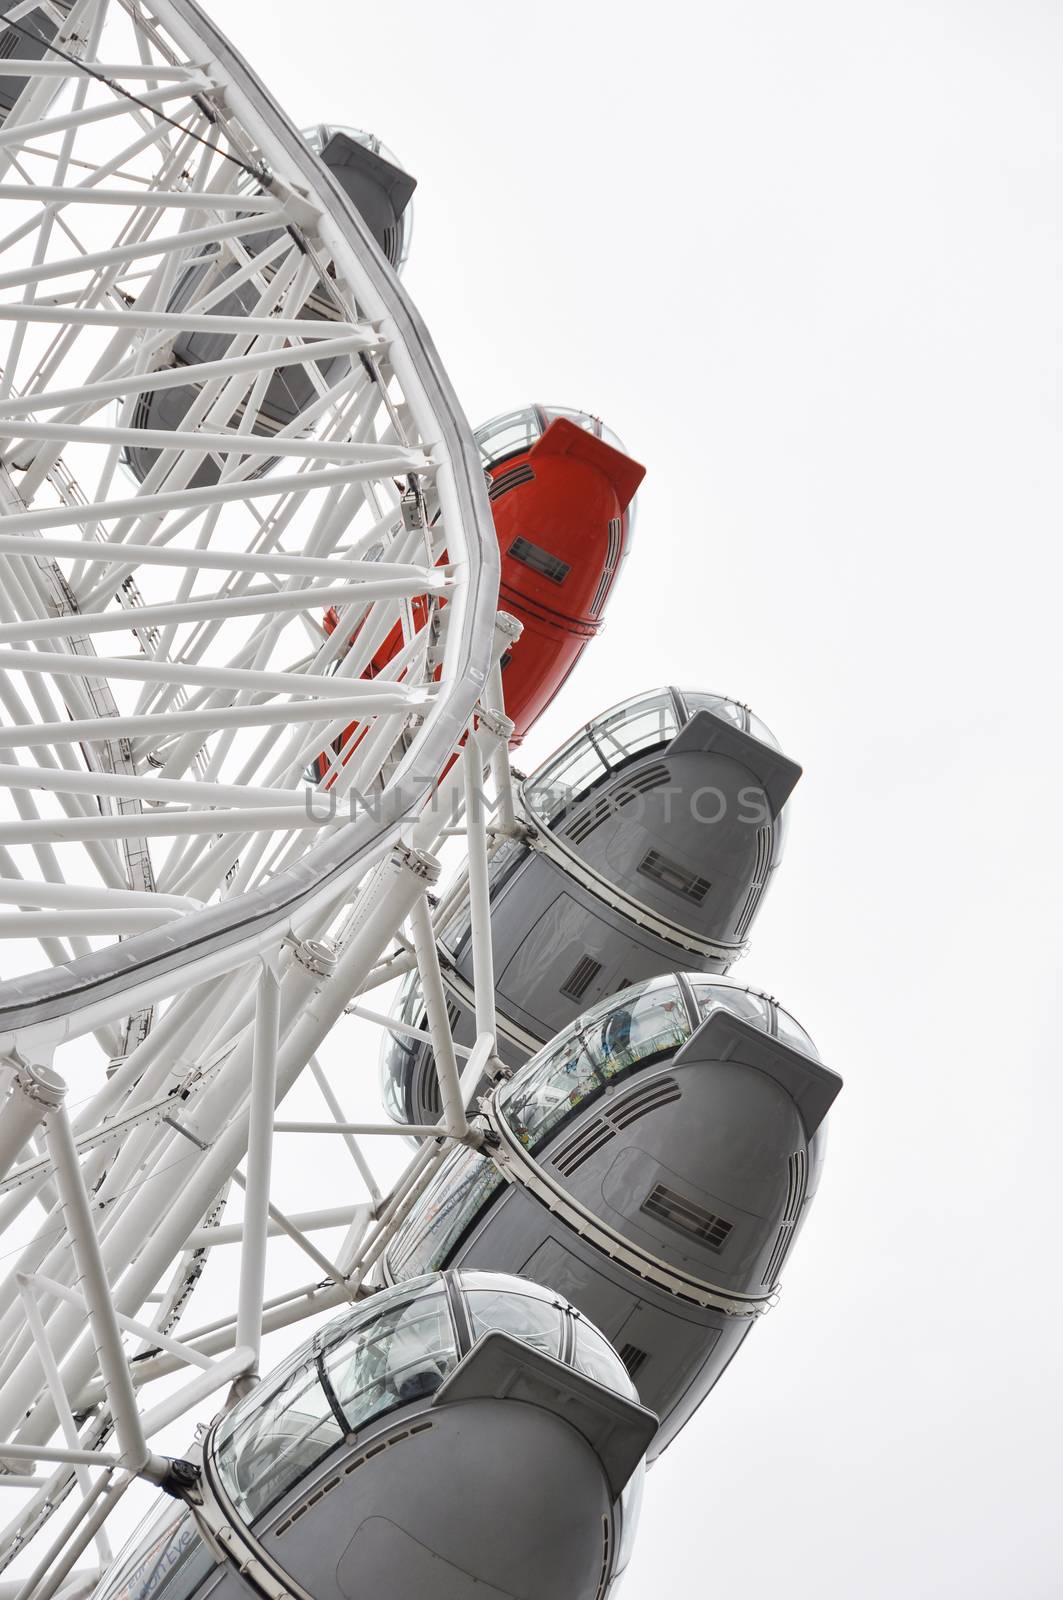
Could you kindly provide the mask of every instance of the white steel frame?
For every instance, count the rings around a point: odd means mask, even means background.
[[[423,326],[351,205],[237,53],[191,0],[43,0],[60,31],[44,61],[2,60],[0,72],[28,80],[0,130],[0,934],[0,1218],[6,1274],[0,1282],[0,1479],[12,1511],[0,1538],[3,1594],[27,1600],[83,1591],[110,1553],[106,1520],[131,1482],[168,1472],[151,1441],[176,1419],[213,1410],[257,1379],[263,1335],[362,1295],[381,1253],[454,1141],[477,1144],[467,1101],[496,1048],[486,863],[493,843],[515,827],[498,661],[516,626],[497,615],[497,549],[476,446]],[[317,1052],[344,1013],[382,1022],[372,993],[417,965],[424,988],[444,1114],[395,1181],[381,1184],[362,1143],[392,1125],[349,1121]],[[457,833],[468,849],[478,1037],[470,1052],[452,1042],[434,940],[438,848]],[[308,1190],[306,1208],[287,1215],[270,1198],[275,1142],[306,1131],[334,1134],[350,1152],[359,1195],[341,1207]],[[250,431],[271,375],[312,355],[316,399],[296,422],[265,438]],[[237,1246],[231,1314],[175,1335],[209,1250]],[[176,433],[132,427],[138,395],[191,384],[192,400]],[[223,287],[168,310],[181,273],[220,254],[231,269]],[[172,365],[176,333],[230,335],[228,354],[193,368]],[[319,1123],[277,1114],[300,1080],[315,1082],[329,1114]],[[309,1258],[304,1281],[279,1287],[267,1262],[276,1237]],[[255,314],[236,318],[217,305],[240,282],[257,288]],[[158,452],[142,484],[126,476],[121,455],[131,443]],[[322,284],[336,303],[333,320],[301,320],[297,310]],[[191,485],[207,455],[220,469],[216,485]],[[363,676],[387,639],[398,644],[376,676]],[[329,770],[308,787],[306,768],[324,751]],[[315,1237],[338,1226],[343,1235],[328,1255]],[[181,1183],[151,1183],[179,1159]],[[70,1111],[58,1066],[79,1090]]]

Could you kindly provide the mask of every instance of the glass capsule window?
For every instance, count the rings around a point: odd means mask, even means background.
[[[775,1008],[775,1031],[778,1038],[803,1053],[815,1059],[819,1058],[818,1051],[813,1041],[807,1032],[791,1014],[776,1004]]]
[[[497,1106],[505,1122],[525,1147],[533,1151],[611,1083],[637,1067],[642,1067],[673,1054],[692,1034],[685,1002],[674,978],[658,978],[631,987],[594,1007],[538,1054],[498,1093]]]
[[[461,1238],[502,1186],[503,1180],[491,1162],[475,1151],[462,1147],[453,1151],[442,1164],[439,1174],[412,1213],[405,1227],[389,1248],[387,1258],[389,1272],[396,1278],[408,1278],[416,1274],[438,1270],[446,1264]]]
[[[761,719],[747,707],[730,698],[705,692],[678,690],[690,716],[703,708],[730,722],[739,728],[773,749],[780,749],[778,741],[773,733]]]
[[[473,1343],[490,1331],[500,1331],[518,1338],[545,1356],[559,1360],[562,1349],[562,1313],[559,1305],[544,1298],[493,1287],[467,1290],[465,1297],[468,1310]]]
[[[681,727],[672,694],[667,689],[641,695],[610,710],[584,727],[561,751],[526,780],[523,793],[531,811],[545,826],[556,826],[591,790],[632,761],[671,742]]]
[[[405,1096],[410,1061],[422,1047],[422,1041],[400,1032],[384,1034],[381,1050],[381,1088],[388,1114],[395,1122],[407,1121],[408,1111]],[[418,972],[414,969],[404,980],[391,1014],[395,1020],[409,1026],[423,1028],[426,1024],[423,996]]]
[[[573,408],[550,405],[541,407],[549,423],[561,417],[603,441],[621,453],[626,454],[626,449],[620,438],[597,417]]]
[[[349,1429],[354,1431],[387,1410],[432,1396],[456,1361],[453,1329],[445,1294],[441,1287],[431,1293],[421,1293],[413,1299],[382,1310],[377,1317],[326,1355],[325,1366],[327,1381]]]
[[[473,432],[485,468],[490,468],[510,457],[528,452],[554,420],[565,419],[626,455],[625,447],[616,434],[602,423],[601,419],[577,409],[562,406],[533,404],[492,419]]]
[[[479,449],[485,470],[512,456],[527,453],[546,430],[546,419],[540,407],[532,405],[492,419],[474,431],[474,437]]]
[[[811,1038],[795,1018],[770,997],[747,989],[720,984],[702,975],[690,974],[687,979],[694,994],[702,1022],[706,1021],[714,1012],[721,1009],[747,1020],[781,1041],[814,1059],[818,1059],[818,1052]]]
[[[742,988],[720,984],[699,975],[690,974],[689,981],[697,1003],[701,1021],[706,1022],[717,1010],[723,1010],[755,1025],[767,1033],[772,1033],[770,1002],[764,996]]]
[[[580,1371],[603,1386],[634,1400],[638,1399],[637,1391],[626,1368],[615,1350],[596,1328],[578,1315],[575,1319],[575,1332],[573,1365]]]
[[[254,1520],[330,1453],[344,1437],[391,1410],[432,1394],[457,1362],[456,1341],[442,1285],[435,1279],[430,1284],[384,1293],[340,1323],[330,1325],[293,1356],[270,1381],[249,1394],[220,1424],[214,1439],[214,1458],[224,1489],[245,1520]]]

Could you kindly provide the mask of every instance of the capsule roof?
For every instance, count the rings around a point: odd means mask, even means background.
[[[396,220],[391,224],[386,212],[365,218],[373,231],[382,233],[381,245],[395,271],[401,274],[410,253],[413,228],[413,210],[411,198],[416,182],[390,149],[374,134],[354,127],[322,123],[303,130],[303,136],[312,149],[331,166],[333,162],[328,159],[331,151],[338,171],[344,165],[342,145],[347,141],[359,146],[375,158],[375,183],[368,188],[357,184],[349,191],[356,205],[365,213],[367,207],[375,212],[380,208],[373,189],[389,189]]]
[[[529,451],[552,423],[560,418],[570,422],[626,455],[626,448],[618,436],[595,415],[569,407],[533,403],[525,407],[493,418],[474,430],[474,437],[479,447],[484,467],[490,468],[509,458]]]
[[[555,1294],[526,1279],[503,1274],[469,1271],[418,1277],[382,1291],[323,1328],[220,1421],[212,1437],[213,1458],[228,1496],[247,1522],[253,1522],[339,1444],[399,1408],[429,1402],[470,1346],[492,1330],[506,1333],[543,1355],[566,1363],[624,1399],[636,1399],[636,1391],[620,1359],[596,1328]]]
[[[718,1011],[728,1011],[818,1061],[819,1056],[809,1034],[772,997],[723,978],[698,974],[659,977],[627,988],[588,1011],[540,1051],[497,1092],[495,1103],[499,1114],[525,1147],[534,1150],[584,1105],[625,1074],[669,1059],[690,1039],[696,1029]]]
[[[580,729],[567,743],[524,781],[523,795],[538,823],[549,827],[601,782],[632,761],[670,743],[697,711],[708,710],[777,752],[781,746],[767,725],[741,702],[720,694],[669,687],[645,691],[607,710]]]

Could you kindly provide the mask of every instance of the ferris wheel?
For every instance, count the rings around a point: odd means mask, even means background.
[[[536,403],[472,431],[398,274],[410,245],[411,177],[377,138],[338,126],[301,132],[192,0],[20,0],[0,18],[0,972],[0,1475],[4,1596],[327,1595],[605,1597],[628,1564],[644,1465],[677,1433],[777,1294],[779,1272],[815,1193],[824,1119],[840,1084],[788,1011],[729,977],[782,853],[786,801],[801,771],[747,707],[707,690],[656,690],[595,719],[539,774],[515,774],[509,754],[592,641],[630,542],[640,467],[598,418]],[[320,1053],[340,1017],[353,1013],[380,1031],[386,1112],[356,1123]],[[286,1134],[330,1132],[351,1158],[344,1192],[308,1164],[295,1211],[275,1203],[272,1154]],[[224,1311],[195,1326],[196,1289],[213,1250],[236,1245]],[[128,1550],[116,1559],[109,1530],[130,1486],[148,1482],[161,1496]],[[263,1337],[308,1322],[312,1336],[274,1374],[263,1370]],[[367,1152],[376,1138],[404,1157],[385,1183]],[[295,1119],[281,1104],[311,1083],[323,1110]],[[156,1441],[186,1422],[188,1451],[167,1455]],[[687,802],[710,791],[723,797],[726,823]],[[442,883],[440,856],[457,850],[460,868]],[[278,1272],[277,1240],[302,1267]]]

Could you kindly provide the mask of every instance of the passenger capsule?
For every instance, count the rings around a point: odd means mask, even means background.
[[[0,30],[0,60],[40,61],[51,56],[48,47],[58,34],[59,28],[51,13],[66,16],[70,9],[70,0],[54,0],[47,10],[43,7],[31,8],[18,17],[19,27],[9,25]],[[28,77],[0,75],[0,125],[5,120],[29,82]]]
[[[628,1373],[600,1332],[555,1294],[521,1278],[478,1272],[428,1276],[376,1294],[327,1326],[212,1426],[203,1444],[201,1475],[185,1507],[169,1502],[154,1514],[97,1589],[95,1600],[185,1600],[209,1588],[213,1600],[246,1600],[242,1570],[258,1576],[253,1592],[312,1595],[317,1600],[410,1600],[445,1596],[449,1600],[599,1600],[627,1565],[637,1523],[644,1453],[657,1424],[638,1402]],[[202,1530],[227,1557],[219,1563]]]
[[[519,1065],[590,1005],[643,979],[690,968],[724,973],[746,948],[751,928],[782,855],[787,800],[802,769],[781,753],[773,734],[748,708],[719,695],[665,688],[646,693],[597,717],[518,788],[523,836],[497,847],[489,867],[499,1055],[508,1066]],[[439,1120],[439,1099],[431,1046],[398,1031],[385,1039],[382,1073],[384,1099],[394,1120],[421,1125]],[[440,933],[440,951],[456,1041],[471,1046],[475,1037],[470,912],[466,896]],[[423,1032],[427,1024],[416,973],[400,993],[396,1021]]]
[[[360,131],[320,125],[304,136],[356,208],[391,265],[400,271],[408,254],[410,235],[410,201],[416,184],[375,136]],[[269,316],[277,261],[289,242],[283,230],[274,228],[240,238],[241,251],[259,263],[257,272],[248,272],[224,243],[214,247],[207,262],[201,259],[182,274],[165,309],[171,312],[205,310],[220,316]],[[181,333],[155,354],[151,368],[190,368],[190,384],[143,392],[137,399],[131,420],[133,427],[170,432],[194,425],[185,418],[202,394],[194,379],[194,367],[223,359],[233,350],[233,334],[196,332]],[[251,431],[258,436],[277,434],[308,413],[320,393],[340,379],[349,361],[345,355],[318,362],[278,367],[263,389]],[[325,279],[318,281],[298,306],[281,305],[281,314],[311,321],[337,321],[343,316],[339,302]],[[234,458],[204,455],[183,487],[203,487],[217,482],[224,464]],[[138,481],[144,481],[160,456],[156,447],[131,447],[123,459]],[[192,415],[210,429],[207,399]],[[274,461],[259,458],[256,475],[270,468]],[[247,341],[239,340],[238,353],[244,353]],[[227,280],[238,280],[226,291]]]
[[[511,744],[516,746],[559,691],[587,645],[600,630],[605,609],[629,547],[634,515],[634,495],[646,470],[625,454],[619,439],[596,417],[574,409],[533,405],[490,421],[475,432],[484,466],[501,558],[499,605],[522,624],[521,636],[500,658],[505,714],[515,723]],[[354,723],[314,762],[313,779],[323,781],[334,754],[348,761],[356,745]],[[403,631],[397,626],[374,654],[364,676],[377,677],[403,647]],[[413,602],[413,626],[420,631],[429,617],[423,601]],[[334,608],[324,618],[325,633],[332,634],[340,620]]]
[[[651,1459],[672,1440],[728,1365],[758,1315],[767,1310],[816,1190],[824,1147],[824,1119],[842,1081],[821,1063],[809,1036],[775,1001],[724,978],[690,974],[651,980],[591,1009],[485,1100],[491,1154],[460,1148],[452,1153],[385,1254],[385,1274],[391,1281],[451,1266],[521,1273],[565,1296],[604,1331],[633,1375],[642,1401],[662,1418]]]
[[[599,419],[578,410],[536,404],[494,419],[476,430],[501,552],[500,606],[523,623],[523,635],[501,662],[506,715],[515,723],[513,742],[517,744],[554,698],[588,644],[600,630],[604,611],[630,546],[634,512],[633,499],[646,470],[627,455],[620,441]]]

